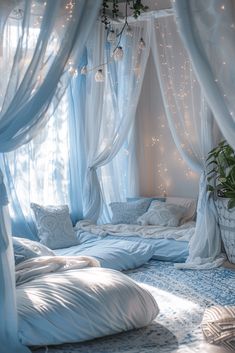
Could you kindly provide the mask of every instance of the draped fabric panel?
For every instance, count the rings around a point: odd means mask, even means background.
[[[9,205],[12,222],[12,234],[15,236],[21,236],[38,240],[30,208],[30,202],[47,205],[69,204],[69,161],[69,147],[70,143],[68,127],[68,118],[69,110],[67,94],[65,94],[46,126],[33,140],[14,151],[3,154],[0,158],[0,162],[2,170],[6,178],[6,185],[9,197],[10,205]]]
[[[69,159],[68,200],[70,205],[71,215],[73,222],[83,218],[83,195],[82,191],[84,183],[86,168],[85,138],[85,122],[86,116],[85,112],[86,102],[86,86],[87,84],[86,75],[78,75],[78,77],[72,79],[69,86],[67,94],[68,97],[69,113],[67,117],[68,122],[69,138],[68,153]],[[87,65],[87,50],[85,49],[78,67],[80,68]]]
[[[234,63],[235,53],[235,11],[234,2],[229,0],[219,1],[197,1],[191,0],[187,1],[175,0],[174,6],[178,28],[185,47],[191,60],[195,73],[212,112],[221,131],[224,137],[234,149],[235,143],[234,137],[235,133],[234,109],[235,75]],[[211,255],[211,262],[216,255],[213,251],[214,247],[207,246],[203,248],[205,240],[199,233],[208,229],[206,224],[202,221],[198,223],[198,231],[192,241],[192,246],[195,248],[191,254],[191,263],[197,263],[199,258],[207,258]],[[219,233],[218,231],[210,236],[210,241],[218,244],[219,238]],[[207,214],[210,210],[206,206],[201,208],[200,216],[205,219],[202,215],[203,211],[210,222]],[[204,190],[204,199],[208,196]],[[206,184],[205,176],[202,183]],[[208,246],[210,244],[208,239]]]
[[[105,186],[100,184],[97,169],[110,163],[124,145],[133,124],[137,105],[142,83],[149,51],[150,30],[149,23],[136,22],[132,27],[132,36],[123,35],[120,44],[124,51],[124,55],[121,61],[116,61],[110,58],[115,47],[110,48],[105,45],[106,39],[103,27],[96,28],[95,32],[90,38],[87,45],[88,59],[88,67],[99,67],[100,63],[107,62],[109,63],[103,67],[105,78],[104,82],[96,82],[94,79],[94,72],[87,73],[87,81],[86,106],[85,132],[87,163],[87,168],[83,190],[84,208],[84,216],[90,219],[97,220],[101,214],[102,198],[102,190]],[[114,186],[116,181],[115,174],[111,172],[111,179],[107,180],[106,176],[110,175],[108,171],[103,169],[102,180],[107,182],[106,187],[110,192],[110,181]],[[138,45],[142,36],[145,41],[145,48],[141,49]],[[114,30],[118,33],[121,31],[122,25],[114,24]],[[113,168],[115,164],[110,164],[109,168]]]
[[[223,262],[223,258],[221,255],[221,244],[220,235],[216,219],[216,211],[213,200],[209,196],[206,191],[206,160],[208,153],[215,145],[221,137],[198,81],[195,76],[189,57],[177,32],[173,16],[158,18],[157,20],[153,19],[151,47],[159,79],[168,124],[175,143],[182,156],[195,171],[201,174],[199,189],[199,196],[197,214],[197,221],[195,234],[190,243],[190,249],[189,256],[185,264],[180,265],[181,268],[208,268],[216,266]]]
[[[235,141],[234,137],[235,129],[235,104],[234,100],[235,82],[235,69],[234,65],[235,51],[235,5],[233,0],[210,0],[206,1],[200,0],[177,0],[173,3],[175,9],[179,31],[190,58],[193,64],[194,70],[206,98],[222,133],[230,145],[235,149]]]
[[[0,100],[0,152],[9,152],[30,141],[45,125],[63,94],[69,79],[67,72],[71,72],[73,63],[68,61],[70,57],[75,63],[83,51],[84,45],[91,27],[96,18],[100,2],[86,1],[79,1],[69,2],[63,0],[43,2],[35,2],[28,0],[9,4],[16,5],[8,19],[5,12],[1,28],[2,44],[2,55],[0,59],[0,66],[2,74],[0,80],[1,91]],[[18,339],[17,314],[15,292],[15,279],[11,232],[7,215],[5,186],[1,175],[0,182],[0,245],[0,273],[1,277],[0,292],[0,305],[1,319],[0,332],[1,346],[4,347],[5,353],[13,353],[30,352],[27,348],[21,345]],[[10,38],[12,45],[10,50],[8,44]]]

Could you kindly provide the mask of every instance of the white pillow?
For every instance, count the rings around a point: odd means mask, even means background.
[[[187,222],[195,220],[197,204],[197,200],[193,198],[189,198],[173,197],[167,197],[166,199],[166,203],[168,204],[172,204],[179,205],[185,207],[185,212],[180,222],[180,224],[183,224]]]
[[[33,210],[39,239],[41,244],[45,245],[51,249],[56,249],[69,247],[79,244],[70,218],[69,209],[67,205],[53,206],[42,206],[31,202],[31,209]]]
[[[147,212],[145,213],[137,219],[138,224],[143,225],[147,225],[168,226],[173,227],[178,226],[182,217],[185,212],[185,207],[177,205],[172,204],[168,204],[161,202],[157,201],[153,201],[150,206]]]
[[[142,287],[121,272],[97,267],[91,267],[78,270],[71,270],[43,275],[16,287],[16,291],[19,322],[19,330],[18,334],[21,342],[26,345],[33,346],[55,345],[70,342],[79,342],[146,326],[155,318],[159,311],[158,306],[154,298],[148,290]]]
[[[45,246],[45,245],[38,243],[40,242],[33,241],[29,239],[16,237],[12,237],[13,241],[13,245],[15,262],[16,265],[23,261],[36,257],[43,256],[53,256],[55,255],[53,251]]]

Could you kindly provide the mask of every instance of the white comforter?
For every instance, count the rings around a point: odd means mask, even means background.
[[[16,285],[19,285],[23,283],[27,282],[45,274],[62,272],[74,269],[80,269],[88,267],[100,267],[99,261],[94,258],[86,256],[43,256],[34,258],[24,261],[17,265],[15,269]]]
[[[145,226],[134,224],[119,224],[115,225],[111,224],[105,224],[97,225],[88,220],[81,220],[76,225],[76,229],[79,235],[83,232],[88,232],[100,236],[112,235],[119,236],[138,236],[146,238],[166,238],[178,240],[183,241],[189,241],[193,235],[195,231],[195,222],[189,222],[177,227],[150,226]]]

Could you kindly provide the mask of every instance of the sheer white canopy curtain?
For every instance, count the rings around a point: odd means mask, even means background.
[[[220,134],[214,119],[205,99],[199,83],[194,73],[189,56],[185,49],[177,31],[174,16],[171,15],[152,19],[152,36],[151,47],[160,84],[167,120],[175,143],[182,156],[188,163],[191,168],[201,175],[199,190],[199,196],[197,214],[197,219],[195,235],[191,240],[189,246],[189,256],[186,263],[177,266],[183,268],[208,268],[216,266],[223,262],[223,256],[221,256],[221,243],[219,231],[216,220],[216,212],[213,201],[208,195],[206,191],[206,160],[208,152],[213,148],[220,138]]]
[[[0,100],[0,152],[9,152],[19,147],[33,138],[47,122],[53,110],[49,107],[55,107],[62,96],[69,80],[68,70],[71,71],[72,61],[76,64],[83,50],[89,32],[97,16],[100,1],[85,0],[69,2],[62,0],[42,2],[1,0],[0,8],[5,10],[0,12],[1,24],[1,44],[0,67],[1,71],[0,84],[1,89]],[[7,215],[7,196],[1,172],[0,177],[0,311],[0,343],[5,353],[13,353],[30,352],[27,348],[21,345],[18,338],[14,261],[12,245],[11,232]],[[6,44],[10,39],[13,43],[11,51]]]
[[[235,148],[235,102],[234,98],[235,88],[235,68],[234,64],[235,56],[235,3],[231,0],[210,0],[206,1],[200,0],[177,0],[173,2],[175,11],[178,28],[185,47],[192,63],[195,74],[199,82],[204,95],[219,127],[224,137],[233,148]],[[195,245],[204,239],[198,233],[198,238],[194,240],[195,249],[192,255],[192,261],[197,261],[204,253],[202,248]],[[213,247],[208,251],[208,255],[214,256]],[[219,234],[217,233],[216,239],[218,240]]]
[[[219,126],[219,127],[228,143],[235,149],[235,102],[234,98],[235,86],[235,68],[234,64],[235,56],[235,4],[233,0],[176,0],[173,2],[177,20],[178,28],[186,49],[193,65],[195,73],[210,107]]]
[[[103,202],[102,203],[104,183],[106,183],[105,188],[119,199],[120,187],[113,193],[114,189],[118,184],[118,176],[123,167],[119,165],[119,173],[113,171],[114,164],[110,163],[118,153],[126,141],[135,119],[135,114],[150,48],[150,23],[145,21],[136,21],[131,27],[131,34],[124,31],[117,46],[122,48],[123,54],[122,60],[118,60],[113,56],[113,52],[118,41],[107,45],[106,40],[107,34],[102,24],[98,24],[89,38],[87,45],[88,71],[86,89],[85,136],[87,161],[85,183],[83,190],[84,210],[84,217],[90,219],[97,220],[101,214]],[[97,82],[94,78],[95,71],[90,70],[95,67],[100,68],[104,76],[104,82]],[[116,34],[120,33],[123,24],[113,24],[113,29]],[[101,171],[97,169],[109,163],[109,166]],[[102,173],[102,179],[101,184],[97,173]],[[140,43],[142,37],[145,43],[143,48]],[[102,63],[107,63],[107,65],[102,65]]]

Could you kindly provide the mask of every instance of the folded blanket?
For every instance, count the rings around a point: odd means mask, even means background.
[[[80,269],[88,267],[100,267],[99,261],[94,258],[86,256],[43,256],[34,258],[24,261],[17,265],[15,270],[16,286],[29,281],[37,277],[50,273],[55,273],[67,271],[67,270]]]
[[[189,241],[193,235],[195,231],[195,222],[189,222],[177,227],[150,226],[152,225],[145,226],[134,224],[104,224],[98,225],[94,224],[89,220],[82,220],[77,223],[75,229],[80,236],[84,232],[88,232],[98,236],[114,235],[117,236],[138,236],[146,238],[168,238],[183,241]]]

